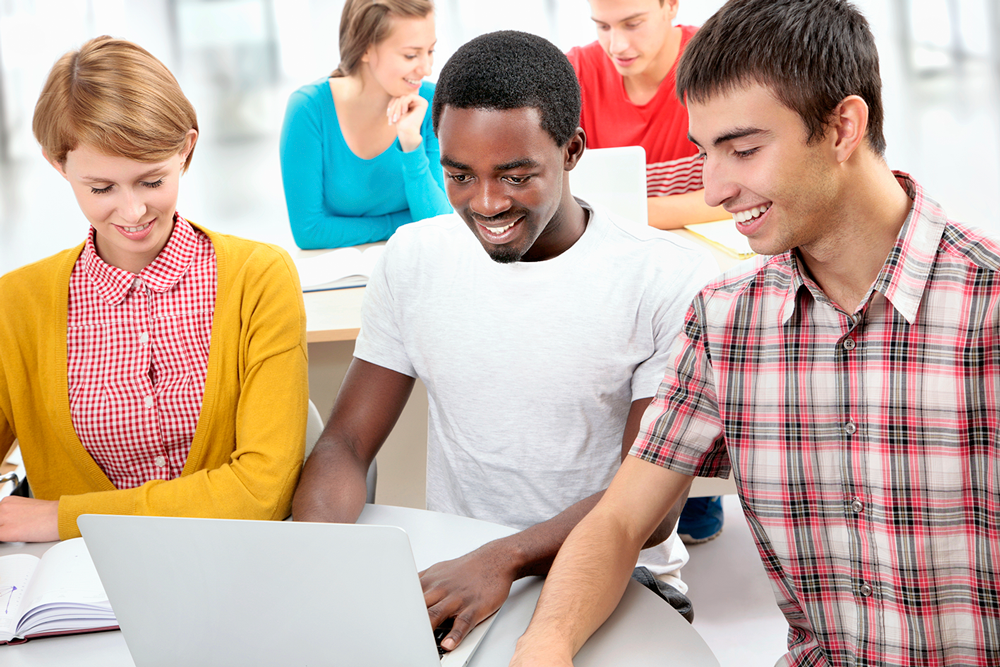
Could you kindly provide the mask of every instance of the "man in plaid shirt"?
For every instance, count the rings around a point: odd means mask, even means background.
[[[878,56],[865,18],[845,0],[731,0],[692,39],[678,69],[678,92],[688,103],[691,139],[702,149],[707,202],[724,206],[761,257],[715,280],[694,299],[659,393],[644,415],[639,437],[603,499],[569,537],[556,560],[530,627],[520,641],[512,665],[564,665],[615,607],[642,542],[693,477],[734,475],[751,529],[790,631],[781,665],[1000,665],[1000,460],[996,452],[1000,410],[1000,243],[950,220],[908,175],[891,171],[884,161]]]

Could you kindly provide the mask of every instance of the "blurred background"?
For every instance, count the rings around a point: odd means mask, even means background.
[[[192,167],[182,183],[180,209],[186,217],[215,229],[291,246],[276,150],[285,104],[291,90],[327,74],[338,65],[337,31],[343,0],[0,0],[0,274],[80,241],[87,229],[68,188],[41,156],[30,130],[32,110],[48,69],[61,54],[93,36],[108,34],[136,41],[162,60],[175,74],[198,112],[202,133]],[[956,220],[1000,231],[1000,141],[1000,9],[996,0],[859,0],[879,42],[887,113],[888,160],[893,168],[910,171]],[[482,32],[510,27],[546,36],[564,50],[596,39],[586,0],[438,0],[435,74],[459,45]],[[719,0],[682,0],[678,21],[698,25],[723,3]]]
[[[33,108],[49,68],[59,56],[94,36],[108,34],[139,42],[172,69],[200,115],[201,135],[191,168],[182,181],[179,209],[189,219],[220,231],[294,247],[285,210],[278,157],[278,142],[287,96],[299,86],[327,75],[338,65],[337,34],[342,0],[0,0],[0,274],[83,241],[87,226],[67,185],[43,159],[30,130]],[[910,172],[955,219],[1000,233],[1000,5],[996,0],[857,0],[872,25],[881,55],[889,165]],[[682,572],[697,610],[695,625],[725,667],[769,667],[783,652],[787,627],[776,606],[736,496],[725,496],[726,528],[718,540],[691,548],[691,560]],[[435,74],[460,44],[481,33],[506,28],[526,30],[549,38],[564,50],[596,39],[586,0],[438,0]],[[380,453],[380,496],[396,504],[423,506],[422,452],[408,452],[394,486]],[[352,342],[310,344],[310,356],[320,367],[351,358]],[[680,0],[679,22],[699,25],[722,4],[721,0]],[[336,389],[332,376],[311,378],[328,394]],[[427,411],[413,400],[407,410]]]

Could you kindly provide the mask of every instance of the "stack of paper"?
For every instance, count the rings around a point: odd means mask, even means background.
[[[339,289],[366,285],[376,262],[384,251],[385,245],[374,245],[362,250],[356,247],[343,248],[310,257],[296,259],[295,263],[298,271],[303,292]]]

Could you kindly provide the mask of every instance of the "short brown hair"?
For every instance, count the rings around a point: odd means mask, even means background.
[[[330,77],[341,77],[353,75],[360,65],[363,56],[370,46],[377,45],[388,36],[390,28],[389,18],[394,17],[423,18],[429,15],[434,9],[432,0],[346,0],[342,14],[339,33],[340,63],[337,69],[331,73]]]
[[[883,112],[878,52],[868,22],[858,9],[848,0],[730,0],[698,30],[688,44],[678,64],[676,82],[678,97],[702,103],[714,95],[755,83],[768,87],[778,100],[801,117],[807,129],[809,142],[817,141],[826,133],[833,112],[844,97],[859,95],[869,107],[867,138],[871,150],[883,157],[886,146],[883,130]]]
[[[53,66],[36,105],[33,120],[33,133],[50,160],[63,165],[69,152],[84,143],[107,155],[124,157],[143,162],[160,162],[183,151],[190,129],[198,129],[195,111],[172,74],[161,62],[141,47],[128,41],[103,36],[89,40],[79,50],[66,53]],[[188,169],[193,152],[193,145],[182,169]]]

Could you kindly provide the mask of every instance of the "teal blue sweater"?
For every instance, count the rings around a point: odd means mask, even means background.
[[[438,142],[433,133],[429,108],[421,128],[423,140],[420,147],[408,154],[402,151],[397,140],[383,153],[370,160],[361,159],[350,150],[341,132],[328,78],[300,87],[289,99],[280,140],[280,155],[283,183],[290,224],[296,244],[303,249],[343,247],[385,240],[401,225],[453,211],[445,195]],[[423,82],[419,94],[431,102],[435,84]]]

